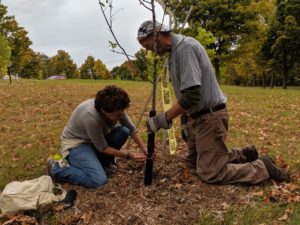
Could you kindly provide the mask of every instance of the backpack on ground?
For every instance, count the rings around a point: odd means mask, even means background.
[[[60,187],[54,185],[50,176],[42,176],[36,179],[21,181],[23,182],[15,181],[7,184],[4,189],[0,196],[0,208],[3,214],[10,212],[15,212],[21,210],[28,210],[37,209],[38,206],[49,204],[53,202],[58,202],[63,200],[66,195],[66,191]],[[60,189],[62,193],[58,195],[54,195],[54,189],[56,188]]]

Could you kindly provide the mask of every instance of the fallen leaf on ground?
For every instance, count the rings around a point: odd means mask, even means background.
[[[269,193],[269,200],[271,200],[289,203],[292,202],[300,202],[300,194],[299,190],[300,188],[298,185],[291,183],[281,183],[283,184],[274,185]]]
[[[259,197],[263,196],[264,192],[262,191],[258,191],[260,192],[256,192],[252,193],[252,196],[256,196]]]
[[[293,210],[291,208],[287,208],[289,209],[286,209],[284,215],[278,219],[281,221],[286,221],[290,215],[291,216],[293,214]]]

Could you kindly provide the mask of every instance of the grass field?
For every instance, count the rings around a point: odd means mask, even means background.
[[[93,98],[96,92],[107,84],[115,84],[127,90],[131,98],[132,102],[128,112],[135,123],[151,91],[151,84],[144,82],[110,81],[94,81],[76,80],[54,81],[22,80],[18,82],[14,82],[11,86],[7,81],[0,81],[0,191],[9,181],[29,179],[41,176],[45,173],[45,161],[47,157],[58,152],[61,133],[75,107],[81,102],[89,98]],[[227,143],[230,148],[255,144],[261,154],[268,154],[277,158],[277,162],[288,168],[293,175],[300,172],[300,165],[300,88],[294,88],[286,90],[277,88],[273,89],[251,88],[227,86],[221,86],[228,99],[228,108],[230,117],[229,132]],[[200,224],[300,224],[300,207],[293,201],[278,201],[266,205],[266,197],[262,194],[255,194],[255,207],[246,205],[229,207],[221,223],[217,216],[208,211],[199,211],[199,218]],[[148,114],[146,113],[139,129],[146,142],[146,131],[143,123]],[[252,191],[258,193],[262,191],[266,192],[273,187],[253,187]],[[299,176],[294,181],[294,190],[299,194]],[[157,102],[158,111],[163,110],[160,101],[161,97],[158,93]],[[262,218],[259,223],[253,222],[253,215]],[[276,220],[286,213],[288,214],[288,219]],[[179,130],[179,121],[175,121],[174,126]],[[237,223],[232,222],[241,217],[244,218]],[[179,135],[177,131],[178,142],[181,142]],[[160,133],[157,140],[161,140]],[[272,219],[277,222],[273,223]]]
[[[1,135],[0,140],[0,189],[9,181],[40,176],[44,171],[45,159],[49,156],[58,152],[61,133],[75,107],[84,100],[94,97],[97,91],[108,84],[116,84],[121,86],[130,93],[132,103],[129,111],[134,121],[138,116],[144,104],[144,99],[149,97],[151,85],[147,83],[111,81],[99,81],[95,82],[70,80],[66,81],[53,81],[23,80],[12,85],[6,82],[0,82],[0,119],[1,123],[0,128]]]

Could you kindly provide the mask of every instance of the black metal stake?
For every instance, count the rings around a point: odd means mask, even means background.
[[[153,38],[153,43],[155,58],[154,56],[153,72],[152,93],[152,108],[149,114],[150,118],[156,115],[156,107],[155,109],[156,101],[156,89],[157,69],[157,39],[156,20],[155,9],[154,0],[151,0],[152,12],[152,17],[154,33]],[[155,142],[155,134],[149,131],[148,136],[147,148],[148,154],[146,163],[144,184],[147,186],[151,185],[152,183],[153,161],[152,156],[154,152]]]
[[[155,142],[155,134],[151,132],[149,132],[148,135],[147,149],[148,153],[146,164],[145,172],[144,183],[147,187],[148,186],[152,184],[153,163],[153,161],[152,156],[154,152]],[[150,111],[149,116],[150,117],[152,117],[156,115],[156,111]]]

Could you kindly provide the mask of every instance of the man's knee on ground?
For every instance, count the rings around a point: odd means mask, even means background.
[[[198,169],[197,170],[196,172],[200,180],[206,183],[211,184],[216,183],[216,179],[215,179],[218,174],[218,173],[214,171],[210,171],[208,170],[202,171]]]

